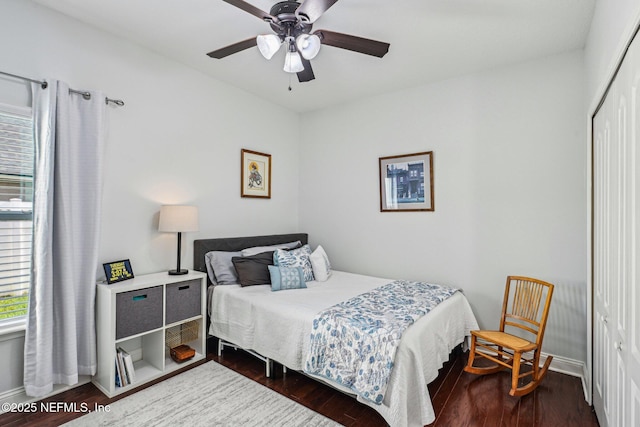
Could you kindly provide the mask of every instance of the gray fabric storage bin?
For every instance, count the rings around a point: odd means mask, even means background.
[[[120,293],[116,295],[116,339],[122,338],[163,327],[163,298],[162,285],[133,291]]]
[[[166,285],[166,324],[170,324],[181,320],[200,315],[201,313],[201,279],[196,279]]]

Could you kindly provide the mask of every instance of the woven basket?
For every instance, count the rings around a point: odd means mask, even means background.
[[[194,320],[167,329],[165,333],[165,343],[167,347],[172,348],[177,347],[181,345],[198,339],[199,335],[199,320]]]

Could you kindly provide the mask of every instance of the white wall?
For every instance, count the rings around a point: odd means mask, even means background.
[[[597,0],[593,18],[585,49],[585,67],[586,71],[589,114],[592,114],[600,99],[603,95],[607,85],[631,37],[637,26],[640,13],[640,0]]]
[[[55,78],[67,81],[73,88],[102,90],[112,98],[122,98],[127,106],[110,108],[110,127],[105,159],[104,216],[100,261],[130,258],[135,272],[140,274],[175,267],[175,236],[157,232],[157,213],[161,204],[193,203],[199,207],[201,217],[200,232],[185,235],[185,265],[192,265],[192,239],[227,235],[297,231],[297,115],[139,47],[29,2],[17,0],[3,0],[0,16],[0,36],[13,42],[0,44],[1,70],[38,78]],[[240,199],[239,186],[240,148],[248,148],[273,154],[273,196],[271,200]],[[274,135],[263,131],[274,123],[283,121],[293,125],[292,133]],[[24,85],[0,78],[0,99]]]
[[[545,341],[544,351],[582,361],[586,361],[586,165],[584,117],[584,79],[582,51],[578,51],[438,83],[303,115],[300,175],[300,228],[310,233],[311,243],[325,246],[334,268],[386,277],[427,280],[463,287],[482,327],[496,327],[506,275],[531,275],[557,284]],[[399,212],[383,213],[379,212],[378,157],[433,150],[434,154],[435,212]]]
[[[0,70],[39,79],[54,78],[66,81],[74,88],[103,90],[109,97],[124,99],[126,107],[110,108],[110,129],[105,158],[102,241],[100,245],[100,266],[96,266],[96,276],[101,275],[101,262],[130,258],[135,275],[176,268],[176,235],[157,232],[157,214],[161,204],[189,203],[200,207],[200,232],[185,234],[183,244],[183,266],[192,267],[192,239],[298,231],[298,170],[297,115],[132,44],[24,0],[1,0],[0,5]],[[239,198],[240,151],[243,147],[273,155],[273,191],[271,200]],[[0,102],[29,104],[30,100],[26,85],[0,76]],[[21,340],[16,340],[14,347],[7,351],[7,341],[0,348],[0,359],[7,355],[13,369],[22,370]],[[291,133],[264,132],[271,124],[285,122],[292,127]],[[0,375],[0,394],[16,385],[2,383],[9,378]]]

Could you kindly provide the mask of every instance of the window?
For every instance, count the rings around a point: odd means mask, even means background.
[[[32,236],[33,179],[34,157],[33,123],[30,109],[14,107],[0,104],[0,325],[9,321],[22,319],[26,315],[30,280],[31,246]]]

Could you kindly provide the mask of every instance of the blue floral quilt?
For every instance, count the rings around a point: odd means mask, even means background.
[[[404,281],[394,281],[331,307],[317,314],[314,319],[310,340],[310,347],[305,366],[305,372],[317,375],[347,387],[364,398],[376,404],[382,403],[394,362],[395,352],[404,331],[418,319],[455,293],[457,289],[422,282]]]

